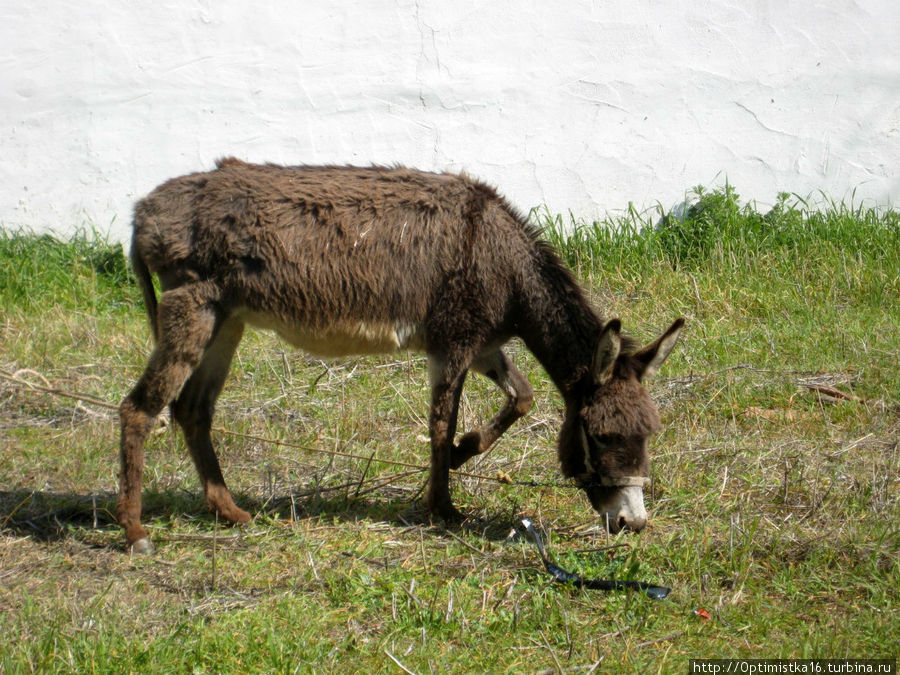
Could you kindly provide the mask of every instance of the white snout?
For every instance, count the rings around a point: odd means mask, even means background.
[[[626,528],[635,532],[642,530],[647,525],[647,515],[643,498],[643,489],[639,486],[628,486],[620,488],[607,509],[605,515],[609,532],[614,533]]]

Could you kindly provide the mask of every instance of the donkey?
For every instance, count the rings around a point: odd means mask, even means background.
[[[429,173],[403,168],[251,165],[230,157],[219,161],[215,170],[178,177],[163,184],[135,205],[131,258],[147,309],[156,344],[142,377],[121,404],[121,468],[117,515],[131,552],[153,551],[141,518],[143,446],[157,416],[168,404],[185,437],[210,508],[232,524],[246,523],[251,516],[233,503],[209,435],[214,407],[246,324],[273,330],[294,345],[323,356],[377,353],[409,348],[427,353],[431,396],[429,423],[431,456],[426,505],[431,515],[452,521],[461,517],[450,497],[449,472],[490,447],[532,405],[533,389],[501,347],[512,337],[520,337],[549,374],[565,401],[565,416],[557,445],[563,475],[574,478],[612,530],[642,530],[647,520],[642,491],[649,472],[647,437],[660,426],[657,410],[640,381],[656,371],[674,347],[684,320],[678,319],[656,340],[641,350],[621,333],[620,320],[601,321],[550,245],[495,190],[465,175]],[[470,368],[490,378],[506,394],[506,402],[489,422],[455,440],[460,393]],[[162,291],[157,299],[152,280],[154,273]]]

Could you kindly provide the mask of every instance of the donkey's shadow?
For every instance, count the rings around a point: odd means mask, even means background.
[[[0,532],[29,537],[47,543],[60,541],[70,537],[73,529],[87,528],[94,529],[106,529],[116,524],[114,515],[115,495],[107,493],[89,495],[54,492],[20,490],[0,491]]]
[[[256,523],[270,517],[282,520],[302,520],[326,517],[333,521],[352,523],[363,521],[380,522],[402,528],[420,528],[432,536],[443,537],[446,530],[470,532],[488,540],[504,539],[515,526],[515,513],[481,513],[454,524],[432,521],[423,504],[417,501],[383,498],[355,498],[343,495],[335,496],[318,495],[295,499],[288,495],[277,495],[266,499],[238,494],[238,502],[252,514]],[[0,531],[46,543],[60,542],[69,539],[84,540],[83,532],[87,530],[107,533],[120,531],[115,515],[117,494],[106,492],[86,495],[60,492],[45,492],[21,490],[0,491]],[[144,516],[150,522],[160,519],[185,517],[205,524],[211,532],[220,526],[199,493],[183,491],[145,491],[144,496]],[[106,545],[116,547],[124,544],[124,537],[120,543]],[[253,527],[266,528],[265,522]]]

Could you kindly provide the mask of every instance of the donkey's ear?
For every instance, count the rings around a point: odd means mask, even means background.
[[[655,374],[674,348],[684,324],[684,318],[679,318],[655,341],[634,354],[634,358],[640,366],[638,376],[640,380],[649,377]]]
[[[619,319],[612,319],[605,324],[601,331],[593,362],[592,368],[595,381],[599,383],[606,383],[612,376],[613,368],[621,350],[622,341],[621,334],[621,323]]]

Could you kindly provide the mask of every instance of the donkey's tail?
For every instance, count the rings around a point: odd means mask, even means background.
[[[158,320],[157,316],[158,312],[158,302],[153,284],[151,273],[144,259],[142,258],[134,240],[132,240],[131,259],[132,267],[142,292],[151,329],[154,340],[158,341],[159,337]]]

